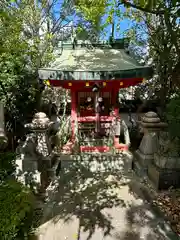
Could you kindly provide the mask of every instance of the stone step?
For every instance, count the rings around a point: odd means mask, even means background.
[[[99,153],[101,154],[95,153],[88,153],[73,155],[64,154],[60,154],[61,164],[61,170],[66,169],[73,165],[78,168],[78,166],[82,166],[86,168],[92,172],[96,172],[98,171],[103,172],[107,172],[118,171],[127,172],[132,170],[132,155],[129,151],[117,154],[107,153]]]
[[[85,138],[80,141],[85,142],[97,142],[95,141],[99,142],[104,143],[104,142],[110,140],[108,138],[104,139],[88,138],[89,139]]]

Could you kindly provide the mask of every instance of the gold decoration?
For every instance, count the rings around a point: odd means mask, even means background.
[[[89,87],[89,82],[86,82],[86,87]]]
[[[44,80],[44,84],[48,86],[50,86],[50,81],[48,80]]]
[[[123,86],[124,85],[123,82],[120,82],[120,86]]]
[[[72,86],[72,83],[70,82],[69,81],[68,86]]]
[[[103,86],[105,87],[107,85],[106,82],[103,82]]]

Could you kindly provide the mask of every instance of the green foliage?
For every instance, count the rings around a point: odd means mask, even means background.
[[[31,228],[33,221],[34,202],[34,198],[32,194],[29,190],[29,189],[23,186],[19,183],[11,180],[12,181],[8,181],[1,183],[0,188],[0,239],[9,240],[21,239],[24,240],[27,235],[31,229]]]
[[[156,5],[161,1],[155,0],[140,0],[136,2],[138,3],[136,4],[140,4],[139,5],[146,8],[150,10],[154,8],[155,6],[156,8]]]
[[[172,137],[176,137],[180,138],[180,130],[179,132],[180,126],[180,94],[179,94],[172,98],[167,106],[167,119],[169,127],[169,131]]]
[[[35,97],[36,92],[35,87],[36,82],[34,77],[26,71],[25,70],[22,61],[19,57],[14,56],[11,54],[5,54],[5,53],[0,56],[0,94],[7,110],[9,115],[13,117],[15,119],[19,121],[22,121],[22,115],[26,114],[27,111],[30,106],[30,105],[34,103]]]
[[[106,6],[107,6],[108,2],[107,0],[100,0],[98,1],[94,0],[76,0],[75,3],[76,9],[83,13],[86,20],[93,22],[95,25],[99,23],[99,19],[104,15]]]
[[[0,239],[9,240],[16,240],[14,239],[24,240],[26,235],[30,232],[34,224],[35,211],[34,210],[35,203],[35,199],[33,195],[28,188],[25,187],[20,183],[13,180],[13,175],[15,171],[15,153],[7,152],[3,153],[0,153]]]
[[[27,66],[28,62],[27,58],[24,53],[27,51],[28,45],[27,41],[21,37],[22,33],[22,24],[21,17],[18,18],[17,11],[13,7],[8,9],[4,5],[4,15],[0,19],[0,81],[0,95],[6,109],[6,115],[9,117],[6,120],[10,121],[14,126],[17,121],[22,122],[22,116],[28,112],[28,108],[33,100],[33,95],[30,89],[32,89],[32,83],[30,83],[25,87],[27,84],[28,75]],[[26,105],[28,101],[28,106]]]
[[[4,153],[0,153],[0,181],[1,181],[7,178],[8,176],[13,174],[15,170],[15,153],[10,152],[6,152]]]
[[[180,5],[178,0],[169,1],[155,0],[135,0],[131,1],[127,0],[115,0],[111,1],[103,0],[99,1],[93,0],[75,0],[75,6],[77,10],[82,13],[86,20],[93,22],[94,26],[98,25],[100,30],[103,32],[104,28],[111,24],[115,21],[117,29],[119,26],[119,22],[126,18],[128,18],[134,21],[134,23],[138,23],[142,24],[143,20],[142,15],[146,14],[150,14],[151,18],[152,16],[156,17],[160,15],[167,19],[166,23],[168,27],[172,34],[172,41],[175,36],[176,31],[172,32],[172,26],[171,26],[174,21],[171,22],[170,20],[174,14],[179,16],[178,10],[177,10]],[[120,7],[125,6],[125,10]],[[106,20],[104,17],[102,20],[102,16],[106,16]],[[152,30],[155,27],[153,26]],[[152,23],[152,18],[151,21]]]
[[[178,75],[180,74],[180,63],[179,58],[180,48],[179,41],[180,33],[180,29],[178,25],[178,14],[177,7],[175,8],[171,1],[163,2],[165,1],[159,1],[157,5],[153,9],[158,13],[156,15],[146,11],[138,11],[138,8],[134,7],[129,8],[121,15],[121,19],[128,18],[134,21],[133,27],[125,34],[130,38],[131,42],[130,47],[131,47],[130,51],[134,53],[135,57],[139,60],[143,58],[144,63],[150,64],[154,67],[154,71],[155,75],[153,79],[146,84],[147,88],[147,93],[148,99],[152,97],[160,100],[160,105],[163,110],[167,100],[175,90],[177,86],[180,86],[178,79]],[[134,1],[135,5],[138,3]],[[149,51],[145,51],[146,48]]]
[[[0,15],[0,90],[1,100],[4,104],[6,112],[6,122],[9,122],[15,134],[19,134],[23,130],[22,126],[33,113],[38,106],[39,101],[40,91],[38,84],[37,71],[38,68],[46,65],[51,61],[53,56],[52,53],[53,49],[52,44],[53,37],[51,33],[46,31],[40,37],[40,27],[44,24],[41,20],[41,13],[43,6],[35,7],[35,2],[31,0],[27,1],[22,0],[16,5],[17,2],[12,4],[8,1],[3,1],[0,5],[1,10]]]

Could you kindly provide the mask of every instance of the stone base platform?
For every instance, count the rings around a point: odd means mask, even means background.
[[[61,169],[68,168],[73,164],[80,163],[80,164],[88,169],[93,172],[101,171],[104,172],[109,171],[107,172],[118,171],[129,172],[132,168],[132,154],[129,152],[123,152],[118,154],[106,153],[83,153],[75,155],[60,154],[59,156],[61,160]]]
[[[156,188],[156,189],[161,190],[166,190],[171,187],[178,188],[180,187],[180,169],[174,169],[160,168],[154,165],[155,164],[150,164],[148,167],[148,176],[151,181]]]
[[[136,174],[140,177],[145,177],[147,176],[148,168],[147,162],[152,161],[151,156],[148,156],[148,157],[142,153],[138,150],[137,151],[133,153],[133,159],[132,166],[132,170],[136,172]]]
[[[146,177],[147,175],[147,169],[144,169],[138,161],[134,158],[133,159],[132,166],[132,170],[138,175],[136,176],[142,177]]]

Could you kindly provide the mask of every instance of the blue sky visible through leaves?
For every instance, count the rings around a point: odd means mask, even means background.
[[[119,17],[115,16],[114,17],[115,30],[114,33],[114,38],[123,38],[126,31],[130,29],[133,25],[133,21],[129,19],[120,20]],[[109,25],[109,26],[105,28],[105,32],[107,33],[105,37],[105,39],[108,39],[111,34],[112,29],[112,25]],[[123,14],[125,12],[125,8],[122,6],[121,5],[120,10]],[[107,15],[105,15],[104,17],[103,15],[102,22],[104,22],[107,17]],[[101,38],[104,38],[104,36],[101,36]]]
[[[117,38],[122,38],[124,37],[124,33],[133,26],[133,24],[132,20],[128,19],[120,20],[118,16],[117,18],[115,15],[114,19],[115,25],[114,37]],[[112,29],[112,25],[110,23],[104,30],[105,34],[102,33],[100,37],[102,40],[106,40],[110,37]],[[75,14],[71,16],[68,16],[68,20],[74,22],[76,25],[77,17]],[[60,9],[62,5],[63,1],[64,0],[60,1],[55,6],[54,10],[56,13],[56,10]],[[102,23],[104,23],[107,17],[107,14],[105,14],[102,18]],[[122,5],[120,9],[122,13],[126,10],[125,9]],[[66,21],[65,24],[67,23]],[[117,26],[118,24],[118,28]]]

